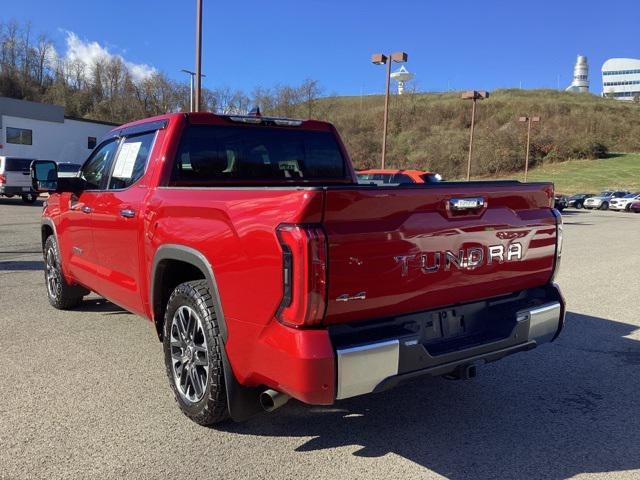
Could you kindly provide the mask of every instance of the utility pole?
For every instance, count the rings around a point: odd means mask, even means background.
[[[203,0],[196,0],[196,54],[195,91],[193,111],[198,112],[200,111],[201,103],[201,67],[202,33],[202,14]]]
[[[527,183],[528,168],[529,164],[530,144],[531,126],[532,122],[536,123],[540,122],[540,117],[536,116],[532,117],[524,116],[519,118],[519,122],[523,123],[527,123],[526,151],[525,160],[524,182]]]
[[[477,100],[485,99],[489,97],[489,92],[485,91],[469,91],[462,94],[462,99],[472,99],[472,111],[470,133],[469,147],[468,154],[467,177],[467,181],[471,180],[470,179],[471,167],[473,147],[475,123],[476,105]]]

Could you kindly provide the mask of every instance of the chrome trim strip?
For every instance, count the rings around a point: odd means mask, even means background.
[[[337,388],[337,399],[343,399],[373,392],[376,386],[386,378],[398,374],[399,358],[399,339],[337,350],[337,367],[338,371]]]

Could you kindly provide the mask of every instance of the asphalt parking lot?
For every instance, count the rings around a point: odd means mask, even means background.
[[[73,312],[59,312],[48,306],[43,279],[39,232],[40,207],[0,198],[0,478],[188,478],[304,478],[323,479],[348,478],[554,479],[575,478],[640,478],[640,253],[640,214],[591,211],[567,211],[565,217],[565,247],[560,282],[568,303],[567,329],[556,343],[482,367],[474,381],[423,380],[382,394],[340,402],[330,408],[313,408],[294,402],[269,415],[216,430],[199,427],[182,415],[174,403],[165,375],[161,347],[149,323],[93,296]]]

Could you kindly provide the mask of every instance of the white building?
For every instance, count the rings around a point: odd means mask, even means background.
[[[603,96],[615,98],[621,100],[632,100],[636,97],[640,97],[640,59],[622,58],[613,58],[606,61],[602,66]]]
[[[574,69],[572,82],[570,86],[566,88],[566,91],[571,92],[584,93],[588,93],[589,91],[588,68],[587,57],[583,55],[578,55]]]
[[[84,162],[91,151],[105,134],[116,125],[110,123],[64,117],[64,107],[2,97],[0,97],[0,156],[47,160],[53,160],[57,162],[80,164]]]

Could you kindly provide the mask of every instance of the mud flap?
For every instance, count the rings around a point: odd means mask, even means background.
[[[257,387],[246,387],[239,384],[234,375],[227,357],[226,351],[223,345],[222,352],[225,384],[229,414],[231,418],[234,422],[243,422],[259,414],[265,412],[260,405],[259,398],[260,394],[265,389]]]

